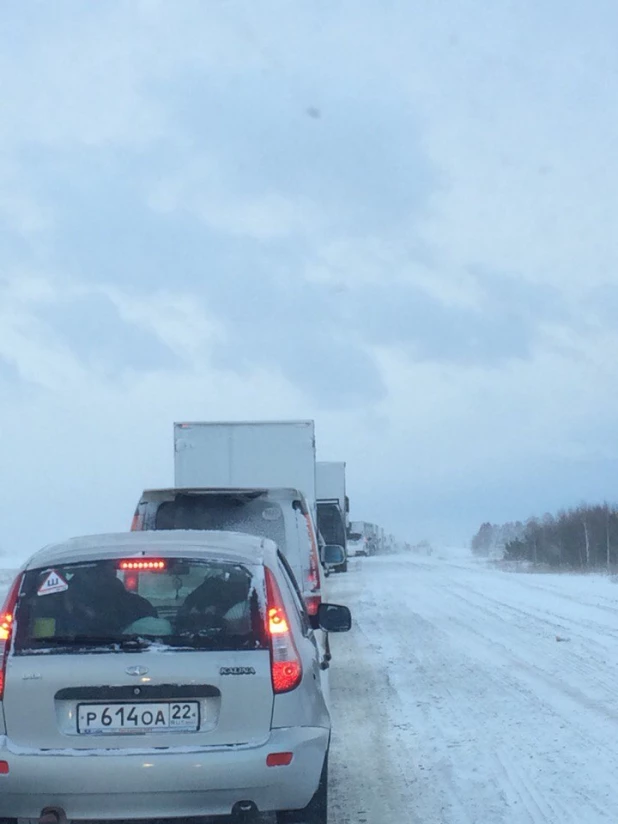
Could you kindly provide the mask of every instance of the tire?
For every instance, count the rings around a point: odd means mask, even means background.
[[[328,824],[328,752],[327,754],[324,763],[318,787],[313,797],[307,806],[303,810],[291,811],[281,811],[276,814],[276,820],[277,824]]]

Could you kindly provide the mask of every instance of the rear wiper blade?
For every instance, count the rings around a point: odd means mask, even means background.
[[[32,640],[41,643],[57,646],[77,646],[116,645],[125,650],[142,649],[150,646],[152,642],[144,637],[135,635],[119,636],[97,636],[81,634],[75,635],[40,637]]]
[[[211,635],[200,633],[182,633],[166,639],[166,643],[170,646],[179,646],[203,649],[210,649],[217,650],[226,649],[235,650],[250,649],[254,648],[255,642],[255,638],[246,638],[242,636],[220,635]]]

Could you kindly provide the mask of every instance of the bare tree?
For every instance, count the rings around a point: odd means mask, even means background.
[[[566,566],[583,569],[605,568],[610,571],[618,548],[618,508],[607,503],[594,505],[584,505],[559,511],[555,517],[548,513],[541,518],[532,517],[525,524],[511,523],[498,526],[485,522],[475,537],[475,550],[502,551],[505,558],[531,561],[535,564],[546,564],[552,567]]]

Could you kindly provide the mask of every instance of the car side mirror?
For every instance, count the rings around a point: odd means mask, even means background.
[[[320,629],[327,632],[346,632],[350,630],[352,625],[352,620],[350,610],[345,606],[323,603],[318,607],[317,620]]]
[[[338,566],[344,563],[346,557],[344,548],[339,545],[325,545],[323,549],[323,556],[324,564],[330,566]]]

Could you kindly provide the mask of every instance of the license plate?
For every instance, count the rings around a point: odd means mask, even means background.
[[[112,734],[187,731],[196,731],[199,727],[199,702],[162,702],[161,703],[81,704],[77,706],[77,730],[79,734]]]

